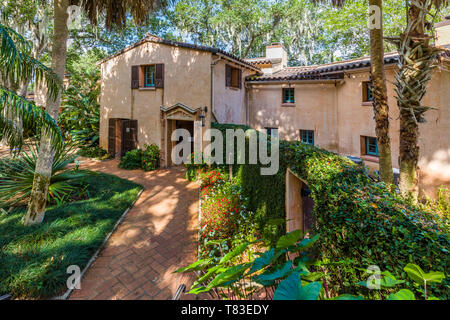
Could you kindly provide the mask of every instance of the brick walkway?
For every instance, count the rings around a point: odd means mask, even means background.
[[[198,185],[184,179],[184,169],[180,168],[163,169],[151,172],[144,172],[140,170],[131,171],[118,169],[116,160],[102,162],[89,161],[81,166],[91,170],[113,174],[143,185],[145,189],[136,203],[118,228],[113,234],[104,248],[86,273],[81,282],[81,289],[73,291],[69,299],[171,299],[180,284],[185,283],[189,287],[193,280],[191,276],[171,273],[176,269],[195,261],[196,253],[196,234],[198,226]],[[189,295],[183,295],[181,299],[192,299],[196,297]]]

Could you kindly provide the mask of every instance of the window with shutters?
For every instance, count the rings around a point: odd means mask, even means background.
[[[132,66],[131,77],[132,75],[131,84],[131,89],[152,88],[164,88],[164,64],[153,64],[151,65],[144,65]]]
[[[228,87],[237,89],[241,89],[242,85],[242,70],[238,68],[235,68],[227,64],[226,67],[226,86]]]

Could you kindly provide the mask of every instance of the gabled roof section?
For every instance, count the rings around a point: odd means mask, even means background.
[[[107,61],[143,44],[148,42],[155,43],[159,43],[171,46],[184,48],[202,51],[211,52],[211,53],[223,56],[224,58],[241,65],[256,72],[260,72],[260,69],[254,65],[240,58],[221,49],[206,46],[175,41],[164,39],[151,34],[147,34],[147,36],[141,40],[105,58],[98,63],[102,64]]]

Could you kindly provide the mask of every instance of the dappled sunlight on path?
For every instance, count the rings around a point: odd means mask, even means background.
[[[145,172],[141,170],[123,170],[118,168],[118,162],[115,160],[101,162],[88,161],[82,163],[81,168],[115,175],[142,185],[145,189],[138,200],[109,240],[97,258],[83,278],[80,290],[76,290],[71,294],[70,299],[171,299],[180,284],[184,283],[189,287],[193,280],[192,276],[173,274],[173,271],[196,260],[196,240],[198,224],[198,184],[184,180],[184,169],[178,167],[150,172]],[[182,298],[195,298],[189,295]]]

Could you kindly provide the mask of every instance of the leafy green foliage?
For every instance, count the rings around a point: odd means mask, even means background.
[[[0,23],[0,70],[9,78],[17,80],[21,80],[34,77],[37,84],[45,81],[46,86],[48,89],[48,96],[54,99],[62,89],[61,79],[54,71],[30,56],[31,44],[18,33],[12,29]]]
[[[261,165],[233,165],[233,171],[236,182],[240,184],[246,208],[254,213],[258,231],[266,242],[274,246],[284,233],[284,223],[267,223],[285,218],[285,178],[286,168],[290,168],[295,174],[308,184],[314,204],[314,214],[316,221],[316,232],[321,231],[321,244],[315,248],[323,269],[326,271],[328,288],[333,297],[343,293],[355,295],[368,294],[367,290],[356,284],[363,279],[364,271],[359,270],[361,266],[376,265],[397,277],[406,277],[403,267],[411,262],[440,272],[446,271],[448,260],[446,256],[449,248],[448,227],[445,217],[437,215],[426,205],[417,206],[410,203],[381,183],[374,183],[369,177],[365,168],[357,165],[345,158],[322,149],[296,142],[280,141],[280,170],[275,176],[260,176]],[[433,283],[429,287],[430,294],[444,298],[448,296],[447,278],[441,284]],[[212,125],[222,131],[234,125]],[[228,166],[220,166],[215,169],[227,172]],[[413,292],[418,292],[414,287],[409,286]]]
[[[100,114],[100,106],[98,102],[98,98],[100,93],[100,72],[96,64],[99,59],[104,56],[100,51],[92,50],[80,56],[70,52],[66,70],[69,74],[69,85],[62,98],[62,111],[59,117],[59,123],[68,140],[73,141],[81,146],[86,148],[98,146],[99,138]]]
[[[108,158],[109,156],[106,150],[98,146],[94,146],[96,147],[81,147],[79,152],[78,153],[79,155],[83,157],[100,159],[102,160]]]
[[[30,54],[31,44],[27,41],[19,34],[10,28],[0,24],[0,72],[5,83],[8,81],[18,82],[33,78],[36,83],[45,83],[48,90],[48,97],[54,99],[62,89],[61,80],[57,74],[36,59],[32,58]],[[44,128],[49,132],[53,143],[58,147],[62,141],[60,130],[53,118],[45,111],[37,107],[32,103],[2,85],[0,88],[0,135],[8,140],[9,146],[22,148],[23,142],[23,135],[21,130],[17,128],[16,121],[21,119],[24,128],[39,131]]]
[[[313,282],[306,285],[302,287],[300,274],[296,272],[292,274],[286,279],[281,282],[277,288],[274,293],[273,300],[318,300],[319,295],[321,288],[321,284],[317,282]]]
[[[0,161],[0,207],[7,207],[19,204],[28,199],[31,193],[39,149],[33,145],[29,145],[29,151],[23,150],[18,157],[10,159],[5,159]],[[68,165],[75,160],[77,156],[73,146],[69,145],[65,145],[56,151],[53,162],[52,171],[48,194],[48,201],[61,201],[71,199],[69,198],[85,186],[84,180],[90,172],[83,170],[79,170],[77,167],[67,168]]]
[[[251,241],[256,237],[252,211],[250,213],[244,205],[239,186],[233,181],[229,181],[227,176],[215,170],[200,174],[201,188],[201,220],[199,234],[199,242],[201,255],[217,259],[228,252],[232,247],[237,246],[244,241]]]
[[[150,145],[144,145],[144,149],[142,155],[142,167],[144,171],[152,171],[157,169],[160,165],[160,149],[156,144],[152,144]]]
[[[124,157],[122,157],[119,163],[119,168],[130,170],[139,169],[142,167],[142,150],[138,149],[136,149],[130,151],[126,153]]]
[[[160,162],[160,151],[159,147],[155,144],[151,144],[150,146],[144,144],[144,150],[137,149],[127,152],[124,157],[122,157],[119,163],[119,168],[130,170],[139,169],[143,169],[146,171],[150,171],[155,170],[159,168]]]
[[[27,208],[19,208],[8,214],[0,215],[0,292],[10,294],[16,298],[47,298],[64,293],[67,289],[66,282],[68,276],[66,272],[68,265],[78,265],[82,270],[91,257],[101,244],[125,210],[133,203],[142,187],[132,182],[107,174],[87,175],[86,180],[90,197],[85,199],[63,205],[52,205],[47,208],[45,220],[42,224],[30,227],[23,226],[21,219]]]
[[[415,300],[415,298],[414,293],[407,289],[402,289],[396,293],[393,293],[389,295],[388,300]]]
[[[250,252],[254,249],[249,242],[245,242],[235,247],[219,260],[213,259],[201,259],[186,267],[179,269],[175,272],[186,272],[199,271],[201,274],[190,289],[190,293],[196,294],[207,292],[215,298],[224,299],[246,299],[259,296],[265,291],[265,299],[271,298],[271,291],[274,299],[317,299],[321,290],[321,283],[309,280],[308,276],[314,279],[314,274],[308,271],[301,261],[290,259],[286,253],[292,253],[299,247],[306,251],[298,237],[298,231],[287,235],[287,239],[297,239],[297,241],[288,241],[290,245],[286,248],[273,247],[262,253],[257,258]],[[311,242],[317,242],[318,234]],[[301,274],[305,278],[300,280]]]

